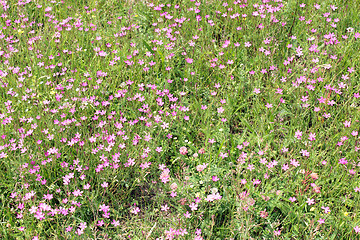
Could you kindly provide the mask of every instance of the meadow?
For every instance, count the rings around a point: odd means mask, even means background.
[[[302,0],[84,0],[0,0],[0,239],[60,240],[64,239],[221,240],[279,239],[294,240],[360,239],[360,80],[359,75],[360,53],[360,2],[356,0]]]

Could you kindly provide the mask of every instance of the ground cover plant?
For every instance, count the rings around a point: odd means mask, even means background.
[[[360,85],[359,75],[360,25],[358,1],[271,0],[185,0],[139,1],[101,0],[96,1],[76,0],[0,0],[0,239],[204,239],[360,239],[360,154]]]

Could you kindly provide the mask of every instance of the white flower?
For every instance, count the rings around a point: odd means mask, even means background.
[[[353,32],[354,28],[350,27],[348,29],[347,27],[347,32]]]

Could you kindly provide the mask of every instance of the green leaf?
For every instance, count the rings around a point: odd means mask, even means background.
[[[154,52],[148,43],[144,40],[143,39],[143,43],[148,50],[153,54],[154,54]]]

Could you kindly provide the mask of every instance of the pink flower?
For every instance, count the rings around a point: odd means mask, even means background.
[[[180,154],[185,155],[189,152],[188,151],[187,148],[183,146],[183,147],[180,148]]]
[[[217,181],[220,179],[216,176],[213,176],[212,179],[212,181],[216,182]]]
[[[325,222],[325,220],[321,218],[318,220],[319,225],[320,224],[326,223]]]
[[[268,103],[265,105],[267,108],[272,108],[274,106],[272,104]]]
[[[221,157],[223,159],[227,157],[229,156],[227,155],[229,154],[225,153],[220,152],[219,157]]]
[[[171,208],[166,205],[168,204],[163,205],[165,206],[161,206],[161,210],[166,212]]]
[[[205,164],[200,165],[199,164],[196,168],[198,172],[202,172],[207,166],[207,164],[203,163]]]
[[[351,123],[351,121],[346,121],[343,123],[345,127],[350,127]]]
[[[347,158],[341,158],[340,160],[339,158],[339,163],[342,164],[346,164],[349,162],[345,159]]]
[[[43,199],[48,200],[50,201],[53,197],[53,195],[51,194],[45,194],[43,198]]]
[[[267,213],[265,209],[264,211],[260,211],[260,217],[264,218],[264,219],[268,217],[269,213],[268,212]]]
[[[45,216],[43,212],[39,211],[35,213],[34,217],[39,220],[41,220],[45,219]]]
[[[135,214],[136,216],[140,211],[139,207],[134,207],[133,209],[132,207],[131,213]]]
[[[191,216],[191,214],[187,211],[188,212],[184,213],[184,217],[186,218],[190,218]]]
[[[188,59],[187,57],[186,62],[190,64],[193,63],[193,59],[189,58]]]
[[[310,133],[308,138],[311,142],[312,141],[316,140],[316,134],[314,133]]]
[[[120,226],[120,222],[119,221],[115,221],[115,219],[113,219],[113,221],[114,222],[110,223],[114,225],[114,227]]]
[[[359,233],[360,231],[360,227],[359,226],[355,226],[354,229],[356,233]]]
[[[274,235],[276,236],[280,236],[281,232],[281,230],[274,230]]]
[[[246,42],[244,43],[245,47],[250,47],[251,45],[251,43],[250,42]]]
[[[325,214],[327,214],[331,212],[330,208],[328,207],[322,206],[321,209],[323,209]]]
[[[193,204],[192,202],[189,206],[192,211],[196,211],[198,206],[198,204],[197,204],[193,202]]]
[[[253,181],[252,181],[254,186],[257,185],[261,183],[261,181],[257,179],[253,179]]]
[[[315,200],[313,199],[308,198],[308,200],[306,202],[309,204],[307,205],[311,205],[315,204]]]
[[[110,209],[110,207],[104,204],[103,204],[99,206],[99,211],[103,211],[105,213],[109,211]]]
[[[151,164],[151,162],[146,162],[141,164],[140,163],[140,168],[145,169],[149,168]]]
[[[75,197],[78,196],[82,196],[83,191],[82,191],[78,189],[74,191],[73,194]]]
[[[208,195],[206,199],[205,200],[209,202],[211,202],[215,200],[219,200],[223,197],[218,193],[214,194],[212,194]]]
[[[295,132],[295,138],[299,139],[300,141],[302,134],[302,132],[298,130],[298,131]]]
[[[224,108],[222,107],[221,107],[217,109],[218,114],[219,113],[223,113],[224,112]]]

